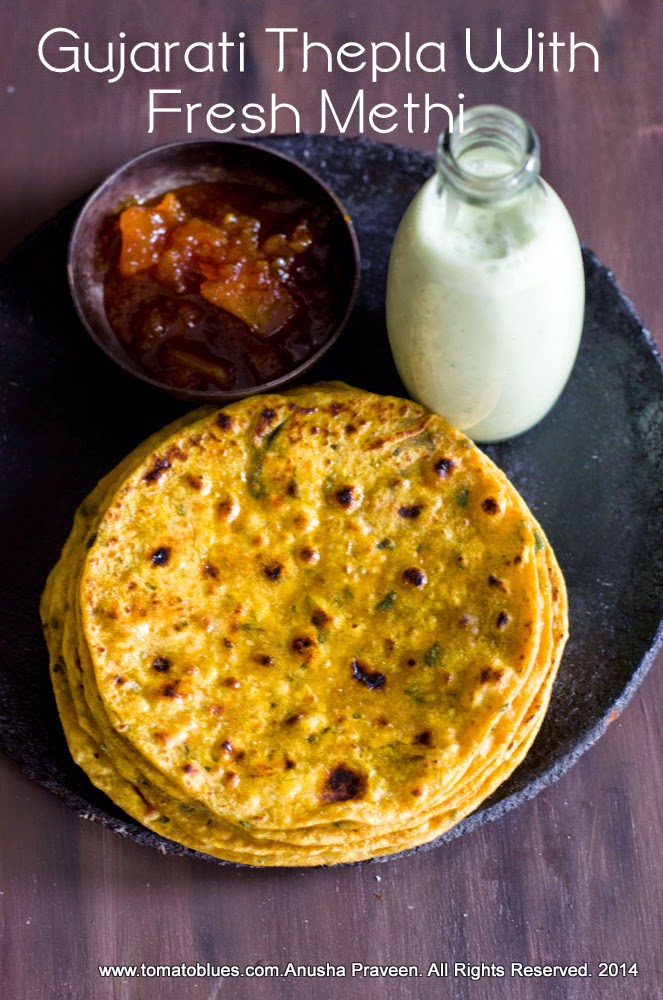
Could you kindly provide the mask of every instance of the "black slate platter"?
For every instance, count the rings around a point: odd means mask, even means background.
[[[571,635],[545,723],[527,759],[482,808],[441,839],[448,840],[506,812],[559,777],[620,712],[645,674],[660,640],[663,611],[663,372],[654,345],[608,270],[586,251],[587,309],[581,351],[570,382],[552,413],[532,432],[487,450],[517,486],[544,527],[557,554],[569,586]],[[77,811],[139,841],[171,853],[194,854],[146,830],[117,810],[70,760],[55,710],[38,613],[41,589],[71,526],[74,510],[96,481],[144,437],[185,410],[184,406],[128,378],[87,339],[74,312],[68,292],[65,265],[67,241],[78,209],[77,203],[42,227],[0,266],[0,549],[3,565],[0,581],[0,746],[35,779],[58,794]],[[386,340],[383,304],[387,262],[394,231],[411,197],[434,168],[431,158],[418,152],[361,140],[297,136],[274,138],[263,143],[303,161],[334,189],[353,216],[362,254],[361,292],[348,328],[312,377],[337,378],[372,391],[404,394]]]

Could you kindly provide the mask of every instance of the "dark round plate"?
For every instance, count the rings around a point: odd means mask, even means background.
[[[608,270],[586,251],[587,311],[581,351],[569,385],[551,414],[527,435],[487,449],[523,494],[547,532],[570,587],[571,636],[543,728],[524,763],[477,812],[440,839],[448,840],[506,812],[559,777],[621,711],[647,670],[661,636],[663,609],[663,508],[660,483],[663,470],[663,371],[654,345]],[[55,708],[38,614],[40,592],[70,528],[75,508],[95,482],[139,441],[186,408],[127,377],[88,340],[77,319],[68,292],[65,264],[67,242],[79,205],[72,205],[36,232],[0,266],[0,386],[2,488],[0,500],[0,549],[4,563],[0,607],[0,745],[35,779],[61,796],[75,810],[141,842],[178,854],[194,854],[146,830],[115,808],[70,760]],[[362,281],[355,311],[343,335],[310,377],[340,379],[369,390],[404,395],[388,349],[383,309],[386,266],[394,231],[411,197],[433,169],[432,158],[418,152],[357,139],[297,136],[260,141],[309,165],[335,190],[352,214],[362,253]]]

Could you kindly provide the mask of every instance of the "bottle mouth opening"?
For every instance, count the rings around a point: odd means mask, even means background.
[[[540,150],[538,138],[533,128],[521,117],[508,109],[495,105],[481,105],[465,111],[462,133],[459,118],[455,118],[453,131],[449,129],[441,135],[438,145],[437,164],[441,182],[445,181],[472,203],[478,204],[509,199],[532,185],[538,177],[540,166]]]

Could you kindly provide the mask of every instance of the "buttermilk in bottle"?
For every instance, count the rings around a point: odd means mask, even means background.
[[[466,111],[463,131],[450,130],[440,138],[436,173],[423,186],[409,206],[396,235],[390,260],[387,289],[387,324],[391,347],[398,370],[410,394],[479,442],[500,441],[525,431],[540,421],[554,405],[568,379],[578,351],[584,315],[584,276],[579,240],[565,206],[540,175],[539,142],[533,129],[515,113],[497,106],[481,106]]]

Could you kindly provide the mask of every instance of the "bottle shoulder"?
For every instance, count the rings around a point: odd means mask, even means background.
[[[492,261],[498,265],[530,256],[547,256],[551,253],[580,251],[578,237],[566,207],[550,185],[539,177],[531,189],[509,202],[485,205],[473,205],[461,199],[439,183],[435,175],[425,182],[412,200],[401,221],[394,244],[396,252],[431,253],[464,261],[469,265],[474,261]]]

